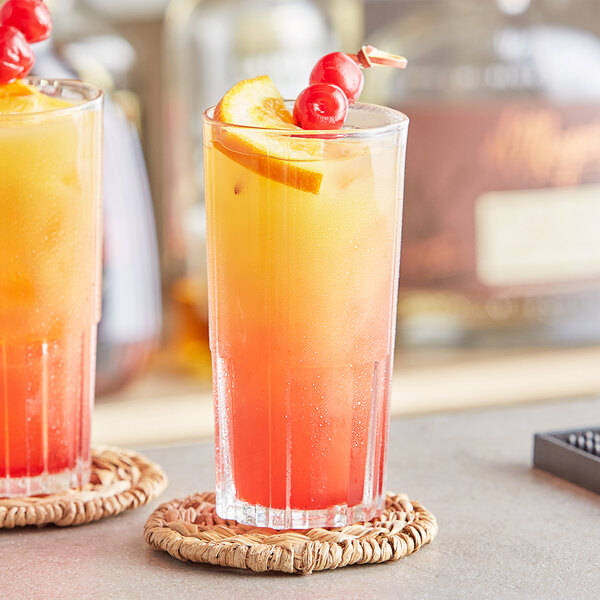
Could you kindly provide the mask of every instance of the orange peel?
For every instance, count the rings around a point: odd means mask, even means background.
[[[253,171],[265,177],[299,190],[315,194],[319,192],[323,176],[319,166],[319,160],[322,155],[322,140],[293,134],[305,131],[294,124],[293,116],[285,105],[283,98],[270,78],[266,75],[239,82],[228,91],[215,108],[213,119],[222,123],[215,132],[213,138],[214,147],[233,160]],[[282,130],[290,135],[272,135],[269,130]]]

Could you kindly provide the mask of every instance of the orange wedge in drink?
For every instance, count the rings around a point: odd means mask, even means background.
[[[52,97],[42,93],[34,87],[18,80],[14,82],[0,85],[0,114],[13,113],[29,113],[40,112],[54,108],[58,109],[69,107],[72,103],[61,99]]]
[[[223,124],[214,136],[215,147],[236,162],[265,177],[299,190],[315,194],[319,191],[323,175],[319,167],[319,160],[322,154],[322,142],[315,138],[303,137],[297,134],[304,131],[294,124],[294,120],[281,95],[268,75],[255,78],[241,81],[230,89],[215,108],[214,119]],[[286,130],[289,135],[279,133],[274,135],[271,130]]]

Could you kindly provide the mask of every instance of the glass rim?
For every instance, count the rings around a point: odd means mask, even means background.
[[[71,105],[66,107],[45,109],[32,112],[22,112],[0,113],[0,123],[17,120],[36,120],[43,116],[59,117],[76,112],[88,110],[92,109],[102,104],[103,98],[103,92],[100,88],[77,79],[63,78],[29,77],[23,77],[20,81],[28,85],[34,86],[43,93],[42,89],[44,86],[57,88],[62,87],[81,92],[82,98]]]
[[[409,117],[400,111],[381,105],[357,102],[349,105],[349,111],[370,111],[389,116],[389,122],[379,125],[370,127],[330,129],[315,130],[295,129],[278,129],[225,122],[217,120],[213,117],[216,106],[212,106],[204,111],[202,118],[205,123],[215,126],[224,126],[228,128],[268,134],[272,135],[291,136],[298,138],[318,138],[329,137],[333,140],[337,138],[362,137],[381,135],[392,132],[401,131],[407,128],[409,124]],[[285,100],[286,105],[293,104],[295,100]]]

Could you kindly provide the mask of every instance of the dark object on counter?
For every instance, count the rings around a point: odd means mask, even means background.
[[[567,440],[569,444],[583,450],[600,456],[600,432],[595,432],[591,430],[588,430],[583,433],[576,434],[572,433],[568,435]]]
[[[572,430],[535,434],[534,441],[534,453],[533,460],[534,466],[553,474],[573,483],[600,494],[600,427],[593,429]]]

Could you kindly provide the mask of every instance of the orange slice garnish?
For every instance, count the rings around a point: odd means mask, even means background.
[[[321,140],[304,138],[300,136],[294,137],[294,132],[303,132],[301,128],[295,125],[292,115],[285,105],[282,96],[268,76],[261,76],[256,78],[241,81],[230,89],[215,108],[214,119],[226,124],[247,126],[244,128],[223,127],[214,134],[213,143],[216,148],[238,163],[267,178],[300,190],[316,194],[320,188],[323,175],[318,163],[322,152]],[[267,130],[288,130],[291,135],[270,135]]]
[[[0,85],[0,114],[27,113],[41,112],[47,110],[64,108],[69,106],[73,103],[58,98],[52,97],[42,93],[32,85],[29,85],[20,80],[14,82]]]
[[[6,98],[33,95],[35,92],[34,88],[30,86],[19,80],[6,84],[0,85],[0,98]]]

